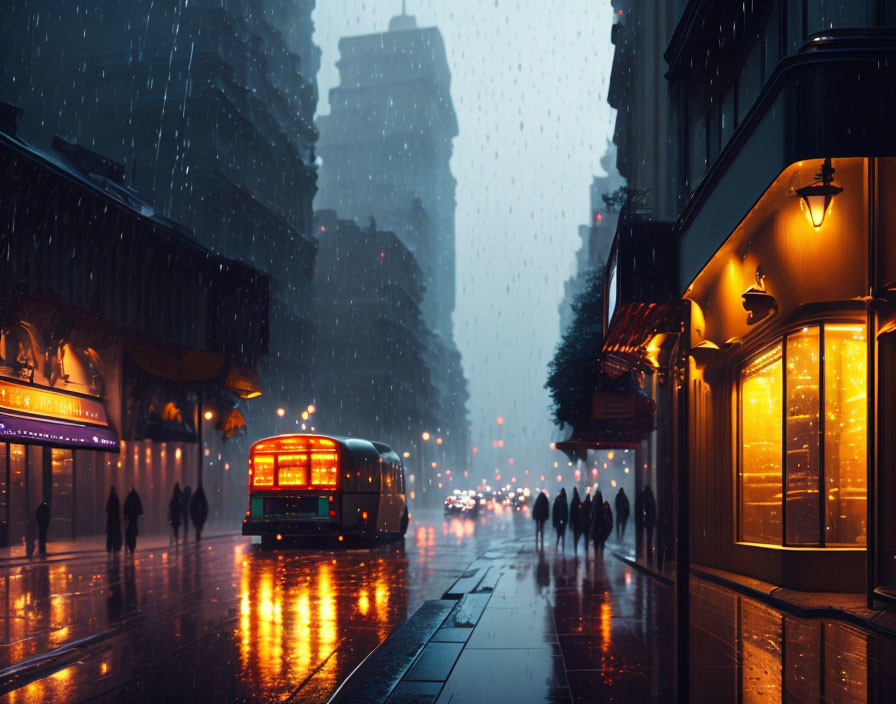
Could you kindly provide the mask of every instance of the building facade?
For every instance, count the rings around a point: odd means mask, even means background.
[[[221,520],[245,502],[245,473],[209,459],[229,452],[223,441],[237,431],[247,399],[255,392],[253,368],[267,348],[268,279],[262,272],[204,249],[181,226],[155,212],[121,181],[125,166],[57,137],[50,152],[36,149],[15,134],[21,110],[0,103],[0,188],[2,271],[0,278],[0,498],[0,543],[33,545],[35,508],[45,500],[51,509],[50,541],[104,532],[106,498],[114,485],[121,499],[134,486],[144,505],[143,531],[167,531],[167,505],[175,482],[195,487],[202,481],[209,503],[211,521]]]
[[[676,293],[642,303],[678,309],[677,326],[658,327],[653,319],[620,315],[621,308],[608,307],[608,341],[603,354],[647,367],[674,380],[670,387],[669,469],[675,478],[678,540],[689,553],[690,564],[727,571],[802,590],[864,592],[870,605],[894,603],[896,527],[893,520],[892,415],[893,240],[887,225],[891,217],[893,150],[887,116],[896,88],[890,57],[896,49],[896,13],[890,3],[805,2],[715,3],[694,1],[675,7],[668,38],[653,47],[663,54],[668,73],[646,89],[664,97],[669,133],[674,135],[672,191],[661,201],[675,204],[670,235],[677,249],[673,271],[667,272]],[[637,269],[638,262],[611,259],[611,267]],[[647,148],[641,158],[648,163],[654,154]]]
[[[138,2],[61,4],[44,0],[29,0],[0,7],[0,26],[8,39],[0,49],[0,97],[21,106],[31,118],[22,128],[23,137],[43,144],[59,133],[124,164],[127,183],[167,216],[191,228],[199,242],[216,253],[248,263],[269,275],[272,295],[270,354],[261,361],[259,371],[266,392],[248,412],[249,430],[256,438],[276,432],[281,425],[275,410],[283,407],[294,421],[312,398],[308,344],[294,345],[296,337],[311,341],[310,290],[316,245],[312,232],[312,201],[316,192],[315,114],[320,53],[312,42],[314,0],[237,0],[155,4],[148,8]]]
[[[409,497],[423,499],[438,489],[441,470],[433,452],[424,460],[421,435],[431,430],[433,446],[438,434],[439,403],[429,362],[433,333],[428,329],[421,310],[423,295],[423,274],[412,253],[394,233],[356,225],[353,221],[338,219],[333,211],[318,211],[316,221],[320,245],[315,277],[314,315],[319,322],[314,339],[315,394],[318,399],[315,421],[324,431],[367,438],[389,444],[405,459]]]
[[[354,219],[363,228],[372,217],[378,227],[395,233],[421,266],[425,291],[421,307],[428,327],[434,332],[428,362],[439,397],[437,424],[450,439],[445,445],[453,466],[460,468],[469,458],[469,429],[466,409],[467,385],[454,339],[452,315],[455,307],[455,180],[449,164],[458,127],[450,92],[450,75],[442,36],[437,28],[419,28],[414,18],[404,14],[393,18],[386,33],[340,39],[340,85],[330,92],[331,113],[320,117],[320,192],[315,206],[332,210],[342,218]]]

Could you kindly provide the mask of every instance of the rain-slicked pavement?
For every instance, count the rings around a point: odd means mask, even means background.
[[[492,516],[479,522],[446,519],[435,513],[424,517],[415,516],[403,546],[392,544],[369,550],[313,551],[304,550],[264,551],[251,547],[247,538],[229,538],[136,554],[138,559],[109,562],[104,554],[0,570],[0,594],[5,601],[0,670],[66,644],[84,644],[52,660],[40,678],[5,694],[0,702],[78,701],[94,697],[100,701],[285,701],[325,701],[343,679],[426,599],[437,598],[492,541],[515,536],[518,523],[508,516]]]
[[[478,555],[502,563],[502,576],[474,628],[455,649],[443,682],[422,687],[440,701],[672,701],[674,697],[674,614],[671,589],[612,557],[608,548],[604,560],[534,550],[531,523],[520,516],[489,516],[474,523],[433,514],[414,520],[404,547],[393,545],[369,550],[268,552],[255,549],[243,538],[226,538],[180,548],[152,550],[115,564],[98,554],[0,569],[0,593],[6,601],[0,670],[28,661],[54,648],[56,656],[15,683],[7,679],[3,702],[77,701],[271,701],[324,702],[365,657],[427,599],[437,599]],[[896,643],[839,621],[799,619],[709,582],[692,580],[691,701],[892,702]]]

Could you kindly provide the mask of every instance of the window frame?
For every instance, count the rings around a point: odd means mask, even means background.
[[[825,549],[837,549],[850,548],[866,550],[868,546],[867,527],[864,542],[853,546],[835,542],[829,545],[827,539],[827,492],[825,460],[827,435],[826,430],[826,361],[825,328],[829,325],[848,324],[865,325],[864,321],[834,318],[795,323],[772,337],[763,339],[762,343],[752,348],[738,361],[733,386],[735,401],[734,455],[735,541],[742,544],[759,545],[770,548]],[[757,359],[779,345],[781,349],[782,370],[781,389],[782,436],[780,441],[781,463],[781,540],[779,544],[767,543],[757,543],[743,539],[743,372]],[[818,503],[819,539],[818,543],[796,542],[788,540],[787,519],[787,488],[788,484],[787,451],[787,376],[787,350],[789,337],[811,327],[817,329],[819,350],[818,373],[819,384],[818,393]],[[866,350],[872,344],[866,327],[864,331]],[[871,421],[866,412],[865,419],[866,432]],[[868,498],[866,485],[866,506]]]

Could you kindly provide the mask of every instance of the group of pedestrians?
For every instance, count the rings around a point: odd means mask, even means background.
[[[122,509],[115,487],[112,485],[106,505],[106,548],[109,553],[116,555],[122,550],[122,514],[125,522],[124,541],[128,553],[132,555],[136,548],[138,533],[138,518],[143,515],[143,507],[139,495],[133,487],[128,492]],[[208,516],[208,504],[201,481],[195,493],[188,486],[182,491],[176,482],[168,510],[168,522],[172,529],[174,542],[179,543],[179,526],[184,525],[184,543],[187,539],[189,524],[191,520],[195,529],[196,541],[200,540],[201,533]]]
[[[201,539],[201,533],[208,516],[208,503],[201,481],[195,493],[193,493],[190,486],[186,486],[182,492],[176,481],[168,508],[168,522],[172,530],[172,542],[179,543],[179,529],[183,524],[183,539],[185,543],[188,538],[189,527],[191,520],[194,528],[197,542]]]
[[[536,524],[536,547],[544,548],[544,526],[550,517],[556,533],[556,546],[564,551],[567,528],[572,530],[574,553],[577,554],[579,540],[584,537],[584,549],[587,556],[589,542],[593,542],[595,553],[602,551],[607,540],[613,532],[614,522],[614,514],[609,502],[604,500],[602,493],[598,488],[595,492],[593,499],[590,491],[585,491],[585,500],[581,499],[577,488],[573,489],[572,500],[568,500],[565,488],[561,488],[551,507],[547,496],[542,490],[536,498],[533,506],[532,517]],[[615,500],[616,513],[615,520],[617,540],[622,540],[630,514],[629,500],[623,488],[619,488]]]

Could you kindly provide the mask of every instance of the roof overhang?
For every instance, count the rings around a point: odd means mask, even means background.
[[[677,292],[680,296],[784,169],[799,161],[829,157],[896,156],[896,130],[892,130],[892,106],[896,104],[896,30],[828,31],[813,36],[797,55],[784,59],[775,70],[754,105],[692,195],[675,226],[680,246]]]

